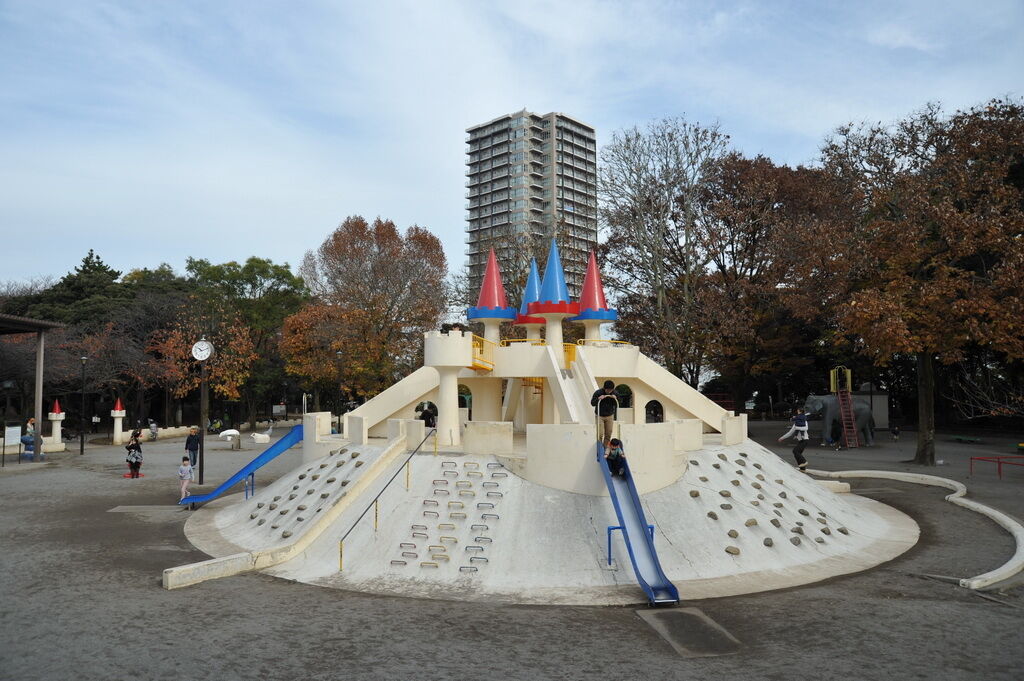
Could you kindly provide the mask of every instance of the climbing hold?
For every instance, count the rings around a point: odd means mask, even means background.
[[[738,465],[745,466],[747,465],[746,461],[742,460],[743,459],[739,459],[735,461]]]
[[[307,495],[310,495],[314,493],[314,490],[312,489],[307,489],[306,492]]]
[[[315,474],[311,476],[311,479],[315,481],[316,480],[320,478],[320,476],[319,474]]]
[[[784,484],[784,480],[780,479],[775,479],[775,482],[778,484]]]
[[[329,465],[326,463],[321,463],[319,467],[322,469],[327,467]]]
[[[286,530],[282,532],[282,537],[287,538],[291,536],[292,536],[292,532],[288,530]]]
[[[700,494],[698,490],[690,490],[689,493],[690,497],[694,498],[699,497]]]
[[[848,529],[844,527],[840,527],[836,530],[842,534],[847,535],[849,534]]]
[[[825,544],[825,540],[821,537],[815,537],[814,540],[817,543]]]
[[[758,469],[762,469],[762,465],[759,463],[755,462],[754,464],[753,462],[753,466]]]
[[[289,495],[289,500],[294,500],[297,496],[298,495],[293,493]]]
[[[357,459],[360,454],[360,452],[356,451],[351,454],[351,459]]]
[[[307,477],[305,473],[303,473],[298,476],[299,481],[300,480],[304,479]]]
[[[271,527],[271,529],[278,529],[279,527],[279,525],[277,524],[272,524]]]
[[[348,485],[350,481],[348,480],[343,480],[341,483],[342,487],[343,487]]]
[[[337,480],[336,479],[335,477],[330,477],[332,478],[328,478],[326,482],[329,483],[327,484],[333,483]]]
[[[326,493],[321,493],[320,498],[325,499],[329,497],[329,493],[324,492]]]
[[[272,503],[269,507],[269,510],[274,510],[279,506],[275,503]]]
[[[774,542],[773,542],[772,538],[768,537],[767,537],[763,539],[763,544],[768,547],[772,547]]]
[[[824,518],[819,517],[816,519],[819,523],[823,524],[827,524],[827,520]]]
[[[758,495],[757,493],[757,498],[761,500],[763,500],[765,499],[764,495],[759,493]]]
[[[792,536],[794,537],[790,537],[790,542],[794,545],[800,545],[801,541],[800,537],[796,536]]]
[[[300,489],[298,488],[300,487],[299,485],[295,485],[291,488],[294,490]]]
[[[735,529],[730,529],[727,533],[729,537],[733,538],[737,538],[738,537],[738,533]]]
[[[740,551],[741,550],[737,547],[733,546],[729,546],[724,550],[728,553],[732,555],[739,555]]]
[[[743,457],[748,457],[748,454],[743,452],[739,452],[740,456]]]
[[[699,479],[702,482],[707,482],[708,480],[708,478],[704,476],[700,476]]]
[[[798,534],[803,534],[803,528],[798,526],[796,527],[791,528],[791,532]]]
[[[810,515],[808,511],[805,509],[801,508],[797,510],[801,515],[808,516]]]
[[[264,502],[260,502],[258,503],[257,504],[257,508],[262,508],[266,505],[265,504]]]
[[[830,535],[831,533],[830,529],[828,527],[824,527],[820,529],[823,534]]]
[[[773,505],[776,508],[781,508],[785,505],[780,502],[774,502]]]
[[[734,472],[738,475],[742,475],[744,474],[742,470],[738,470],[738,469]]]
[[[755,482],[750,484],[752,485],[751,486],[756,489],[762,489],[762,487],[759,483]]]
[[[289,511],[289,509],[283,509],[278,513],[281,515],[286,515]]]
[[[787,494],[784,490],[783,492],[780,492],[778,496],[783,499],[787,498]]]
[[[739,480],[732,480],[731,483],[735,486],[740,486],[740,484],[741,484]]]
[[[799,521],[796,522],[797,525],[802,527],[804,524],[803,522]]]
[[[718,453],[717,456],[720,460],[725,461],[727,461],[728,460],[726,456],[722,453]]]
[[[777,509],[773,511],[777,516],[782,517],[781,511],[777,510]]]
[[[713,511],[708,511],[707,516],[713,520],[717,520],[718,518],[717,514]]]
[[[688,461],[690,462],[689,463],[696,466],[700,464],[699,463],[697,460],[692,459]]]
[[[259,525],[263,525],[266,521],[266,519],[260,519],[257,524]]]
[[[750,503],[754,506],[759,506],[760,502],[756,500],[752,500]]]
[[[714,463],[712,464],[713,468],[720,469],[720,464],[716,463]]]
[[[297,510],[302,511],[307,509],[307,506],[305,505],[299,505],[297,508]]]
[[[798,499],[801,501],[806,502],[806,499],[803,497],[799,495],[797,495],[797,499]]]
[[[727,504],[720,504],[720,508],[723,510],[731,510],[733,505],[725,503]]]
[[[273,501],[278,501],[282,498],[280,495],[273,497]]]
[[[826,517],[826,513],[823,511],[818,511],[818,515],[822,517]]]
[[[770,520],[771,524],[777,528],[781,528],[781,522],[776,518],[774,518]]]
[[[339,461],[336,465],[336,467],[340,468],[341,467],[345,464],[345,461],[343,460],[341,461]]]
[[[759,522],[755,519],[751,518],[752,519],[748,519],[745,523],[745,526],[748,527],[756,526]]]
[[[299,516],[295,519],[300,522],[304,521],[304,517],[300,516]]]
[[[756,474],[755,476],[758,480],[763,481],[765,480],[764,476],[761,474]]]
[[[254,519],[256,518],[258,514],[254,512],[250,514],[250,519]]]
[[[364,462],[360,460],[361,461],[356,461],[355,466],[357,468],[363,465]]]
[[[719,494],[724,497],[730,497],[732,493],[727,490],[720,490]]]

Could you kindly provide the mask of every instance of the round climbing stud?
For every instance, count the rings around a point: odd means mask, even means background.
[[[273,497],[273,501],[278,501],[282,498],[280,495]]]
[[[724,497],[731,497],[731,492],[727,490],[720,490],[719,494]]]
[[[258,503],[257,504],[257,508],[262,508],[266,505],[265,504],[264,502],[260,502]]]
[[[259,525],[263,525],[266,521],[266,519],[260,519],[257,524]]]
[[[324,492],[326,493],[321,493],[320,498],[324,499],[328,498],[329,494],[329,493]]]
[[[751,518],[746,521],[745,522],[745,526],[748,527],[752,527],[758,525],[758,521],[755,518]]]
[[[806,509],[800,508],[799,510],[798,508],[798,513],[804,516],[808,516],[810,515],[808,511]]]
[[[730,529],[727,533],[730,538],[736,538],[739,536],[737,531],[733,529]]]
[[[690,490],[689,493],[690,497],[695,498],[700,496],[700,494],[698,490]]]
[[[842,534],[847,535],[849,534],[849,531],[844,527],[840,527],[836,530]]]
[[[742,459],[738,459],[734,462],[741,466],[745,466],[748,464]]]
[[[831,534],[831,530],[827,527],[823,527],[820,531],[824,534],[829,535]]]
[[[718,519],[718,515],[713,511],[709,511],[706,516],[713,520],[717,520]]]
[[[289,495],[289,500],[294,500],[298,495],[293,493]]]
[[[277,509],[278,505],[276,503],[272,503],[269,507],[269,510],[273,510]]]
[[[781,521],[776,518],[772,518],[770,521],[773,526],[777,528],[781,528]]]
[[[740,484],[741,484],[739,480],[731,480],[731,483],[735,486],[740,486]]]
[[[760,504],[760,502],[756,500],[752,500],[750,503],[754,506],[759,506]]]
[[[699,479],[702,482],[708,482],[708,478],[704,476],[700,476]]]
[[[774,543],[772,538],[766,536],[763,540],[763,544],[767,547],[772,547]]]
[[[739,455],[742,457],[748,457],[748,454],[744,452],[739,452]]]
[[[306,478],[308,476],[304,473],[303,473],[298,476],[299,481],[300,480],[302,480]]]
[[[773,505],[776,508],[781,508],[785,505],[780,502],[774,502]]]
[[[328,478],[326,482],[329,483],[327,484],[333,483],[337,480],[336,479],[335,477],[330,477],[332,478]]]
[[[322,469],[327,467],[329,465],[326,463],[321,463],[319,467]]]
[[[720,508],[723,510],[731,510],[733,505],[726,503],[722,504],[720,504]]]
[[[801,541],[800,537],[796,536],[792,536],[794,537],[790,537],[790,541],[793,545],[797,546],[800,545]]]
[[[750,485],[755,489],[762,489],[762,487],[759,482],[754,482]]]
[[[697,460],[693,459],[689,460],[689,463],[696,466],[699,466],[699,462]]]
[[[286,530],[282,532],[282,537],[287,538],[291,536],[292,536],[292,532],[287,530]]]
[[[297,507],[297,510],[302,511],[307,509],[307,506],[303,504]]]
[[[760,500],[764,500],[765,498],[765,496],[764,495],[759,493],[758,495],[757,493],[757,498]]]
[[[803,497],[799,495],[797,495],[797,499],[803,502],[806,502],[806,499]]]
[[[722,453],[718,453],[717,456],[720,460],[725,461],[727,461],[728,460],[726,456]]]
[[[258,514],[254,512],[250,514],[250,519],[254,519],[256,518]]]
[[[754,462],[753,465],[756,468],[760,470],[761,469],[763,469],[762,465],[760,463]]]
[[[712,464],[713,468],[720,469],[720,464],[718,463],[714,463]]]
[[[740,554],[740,550],[738,547],[732,546],[726,546],[725,551],[731,555],[738,555]]]
[[[815,537],[814,540],[817,543],[824,544],[825,542],[825,540],[821,537]]]
[[[819,517],[815,519],[822,524],[827,524],[827,520],[825,518]]]
[[[791,532],[793,533],[802,535],[804,532],[802,527],[796,526],[798,527],[795,527],[791,528]]]
[[[295,485],[291,488],[294,490],[298,490],[300,486],[299,485]]]
[[[757,480],[764,481],[765,479],[763,475],[761,474],[756,474],[755,476]]]
[[[784,484],[784,480],[780,479],[775,479],[775,483],[780,484]]]
[[[279,511],[279,514],[283,516],[284,515],[286,515],[289,511],[289,509],[283,509]]]
[[[319,479],[320,477],[320,475],[319,474],[315,474],[311,476],[311,479],[314,480],[314,481]]]
[[[787,498],[787,494],[784,490],[783,492],[780,492],[778,496],[781,498],[785,499]]]
[[[312,489],[307,489],[306,492],[307,495],[310,495],[314,493],[314,490]]]

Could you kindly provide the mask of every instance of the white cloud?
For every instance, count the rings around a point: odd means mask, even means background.
[[[866,39],[872,44],[891,49],[911,49],[923,52],[932,52],[941,46],[924,39],[906,27],[893,24],[884,24],[869,31]]]

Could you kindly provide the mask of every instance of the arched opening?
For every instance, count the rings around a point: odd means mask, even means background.
[[[650,400],[645,407],[645,423],[662,423],[664,420],[664,410],[660,402],[656,400]]]
[[[468,386],[464,384],[459,384],[457,389],[458,405],[459,409],[468,409],[468,420],[472,420],[472,415],[473,397],[472,392]]]
[[[438,408],[433,402],[427,401],[419,403],[415,409],[415,418],[423,420],[427,428],[432,428],[436,426],[437,422]]]
[[[633,391],[627,384],[618,384],[614,391],[618,401],[618,407],[624,409],[633,407]]]

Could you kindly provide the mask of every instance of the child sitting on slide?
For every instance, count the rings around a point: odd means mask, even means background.
[[[621,441],[617,438],[612,438],[609,443],[609,447],[605,450],[605,458],[608,464],[610,474],[619,476],[625,478],[625,470],[624,463],[625,457]]]

